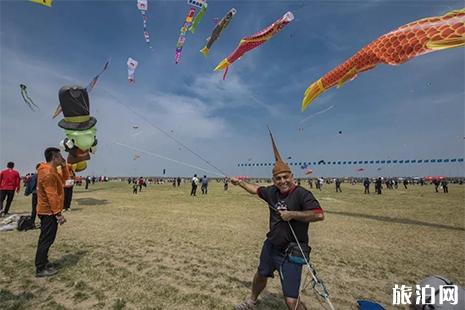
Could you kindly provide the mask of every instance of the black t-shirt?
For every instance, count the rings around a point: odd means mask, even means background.
[[[322,210],[318,202],[310,191],[298,186],[288,193],[283,195],[275,185],[265,187],[260,187],[257,192],[258,196],[267,202],[273,209],[277,209],[278,207],[283,205],[287,207],[287,210],[292,211]],[[283,220],[278,213],[270,208],[270,231],[266,234],[269,241],[278,248],[285,249],[290,242],[295,242],[293,235],[287,222]],[[309,241],[308,233],[309,223],[295,220],[291,220],[290,223],[299,241],[303,243],[308,243]]]

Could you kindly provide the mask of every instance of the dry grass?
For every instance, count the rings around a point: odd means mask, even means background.
[[[133,196],[131,187],[124,183],[108,183],[91,186],[88,191],[76,187],[73,203],[73,211],[65,214],[69,222],[59,228],[58,237],[50,252],[50,259],[62,265],[57,276],[46,279],[35,279],[33,262],[39,231],[0,233],[0,309],[75,309],[94,308],[117,309],[230,309],[249,293],[252,277],[257,267],[259,251],[268,227],[268,210],[261,201],[237,188],[230,188],[230,192],[223,192],[222,185],[212,181],[208,196],[190,197],[188,184],[175,189],[168,185],[151,185],[140,194]],[[428,275],[441,274],[460,284],[465,285],[464,252],[465,229],[464,186],[449,185],[449,194],[435,193],[432,186],[412,186],[407,190],[384,191],[383,195],[363,195],[362,187],[343,184],[343,193],[335,193],[332,185],[314,193],[326,212],[326,221],[311,225],[312,259],[318,273],[326,281],[335,309],[356,309],[356,299],[373,299],[391,308],[393,284],[413,285]],[[285,309],[278,279],[274,278],[262,296],[261,309]],[[17,196],[12,207],[12,212],[23,213],[29,212],[30,197]],[[302,297],[310,309],[323,309],[313,292],[309,288]]]

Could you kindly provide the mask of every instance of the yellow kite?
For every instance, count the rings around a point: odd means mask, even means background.
[[[29,0],[32,2],[44,5],[45,6],[51,7],[52,5],[53,0]]]

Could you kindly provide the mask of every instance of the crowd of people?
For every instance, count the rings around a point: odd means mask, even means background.
[[[448,193],[448,184],[450,183],[462,185],[464,184],[464,178],[450,178],[442,177],[425,179],[427,178],[387,178],[383,177],[371,178],[355,178],[320,177],[316,178],[296,178],[295,183],[300,186],[305,181],[306,181],[310,189],[322,190],[324,185],[328,186],[334,184],[336,192],[342,192],[342,187],[340,186],[344,183],[351,185],[362,184],[364,188],[364,194],[370,194],[370,190],[371,184],[374,184],[375,194],[382,194],[382,190],[383,188],[391,190],[396,189],[400,186],[407,190],[410,185],[419,185],[421,186],[434,185],[435,192],[443,191],[443,193]],[[254,178],[253,181],[259,183],[270,183],[273,181],[268,178]]]

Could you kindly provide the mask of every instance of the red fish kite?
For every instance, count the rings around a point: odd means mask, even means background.
[[[226,58],[220,62],[214,70],[214,71],[225,70],[223,78],[225,80],[228,69],[230,65],[241,57],[247,52],[261,45],[270,39],[276,34],[285,26],[294,19],[294,15],[290,12],[285,13],[282,17],[266,28],[258,32],[251,36],[243,38],[240,42],[237,48]]]

